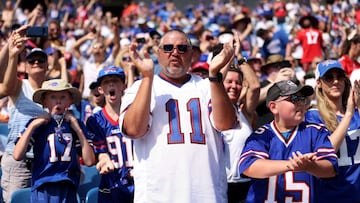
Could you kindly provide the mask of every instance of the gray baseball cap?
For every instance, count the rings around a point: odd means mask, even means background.
[[[295,94],[299,92],[304,96],[311,96],[314,92],[313,88],[310,86],[306,85],[304,86],[296,85],[293,81],[289,80],[286,80],[275,83],[273,86],[272,85],[269,89],[267,93],[266,103],[267,107],[270,101],[274,101],[281,96],[287,96]]]

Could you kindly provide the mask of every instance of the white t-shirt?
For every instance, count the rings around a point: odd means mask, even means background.
[[[92,56],[89,60],[85,59],[87,58],[81,57],[79,61],[79,65],[82,67],[84,80],[84,89],[82,93],[82,98],[88,98],[90,95],[90,90],[89,86],[92,82],[96,81],[99,73],[101,69],[107,66],[112,65],[113,65],[114,60],[111,54],[102,64],[97,67],[96,68],[95,63],[93,58]]]
[[[238,118],[240,118],[241,124],[238,128],[230,129],[222,132],[224,142],[225,150],[225,158],[227,178],[228,182],[231,183],[245,182],[250,181],[250,179],[241,177],[239,171],[239,167],[240,156],[244,146],[247,139],[253,131],[251,126],[241,111],[242,110],[238,110]]]

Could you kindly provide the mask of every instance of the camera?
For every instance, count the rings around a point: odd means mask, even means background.
[[[38,37],[47,38],[48,36],[48,27],[38,26],[32,26],[34,27],[29,27],[26,31],[26,36],[29,37]]]

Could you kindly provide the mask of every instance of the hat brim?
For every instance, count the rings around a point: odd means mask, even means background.
[[[313,88],[311,86],[305,85],[306,86],[298,87],[299,88],[292,90],[294,91],[290,91],[285,94],[280,94],[280,96],[287,96],[299,93],[302,93],[300,94],[304,96],[308,97],[306,96],[311,96],[314,92]]]
[[[39,51],[35,51],[31,53],[29,53],[26,57],[26,59],[28,59],[33,56],[36,55],[42,56],[43,58],[47,59],[47,54],[45,52]]]
[[[267,72],[267,70],[271,67],[278,67],[280,69],[288,67],[291,67],[291,63],[287,60],[283,60],[285,61],[280,61],[266,64],[261,67],[261,71],[263,72]]]
[[[314,89],[310,86],[308,85],[304,85],[306,86],[298,86],[297,88],[290,91],[285,94],[282,94],[279,89],[278,92],[271,93],[269,94],[270,89],[269,88],[266,100],[266,106],[269,106],[269,103],[272,101],[274,101],[281,96],[288,96],[299,93],[300,92],[302,96],[306,96],[306,97],[310,96],[314,93]]]
[[[327,73],[332,70],[338,70],[345,73],[345,70],[343,68],[336,66],[332,67],[331,67],[327,69],[327,70],[317,77],[315,73],[316,80],[317,79],[324,77],[326,74]]]
[[[312,27],[317,28],[319,23],[318,19],[315,17],[311,15],[307,16],[305,16],[301,17],[299,21],[299,25],[303,28],[304,28],[304,21],[308,19],[309,20],[310,20]]]
[[[241,19],[239,19],[237,20],[232,23],[232,27],[235,27],[238,23],[242,23],[247,24],[251,22],[251,19],[249,17],[245,17]]]
[[[69,88],[68,87],[66,88],[60,88],[55,90],[53,89],[40,89],[35,91],[33,95],[33,101],[37,103],[42,104],[44,93],[50,92],[54,92],[65,91],[63,90],[69,91],[72,96],[73,102],[73,103],[77,105],[80,104],[81,100],[82,99],[81,94],[78,89],[73,87]]]
[[[109,76],[116,76],[120,78],[124,83],[125,79],[125,75],[122,75],[118,73],[109,73],[107,74],[97,78],[97,82],[99,87],[101,83],[101,81],[102,81],[104,77]]]

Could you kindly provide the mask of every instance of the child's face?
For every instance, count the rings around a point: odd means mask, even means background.
[[[109,75],[111,76],[107,76],[102,79],[99,89],[98,89],[100,93],[104,95],[107,103],[112,103],[117,101],[121,101],[121,97],[123,96],[123,92],[125,88],[125,84],[122,81],[120,77],[113,75]]]
[[[45,95],[43,101],[43,106],[46,108],[48,108],[51,114],[63,114],[69,107],[72,103],[72,99],[71,95],[68,91],[64,90],[65,91],[51,92],[45,93]]]
[[[296,94],[294,95],[279,97],[277,100],[273,101],[270,108],[275,117],[277,117],[279,121],[283,123],[284,126],[289,127],[294,127],[296,126],[303,121],[305,113],[306,113],[306,107],[308,100],[308,98],[300,94]]]

